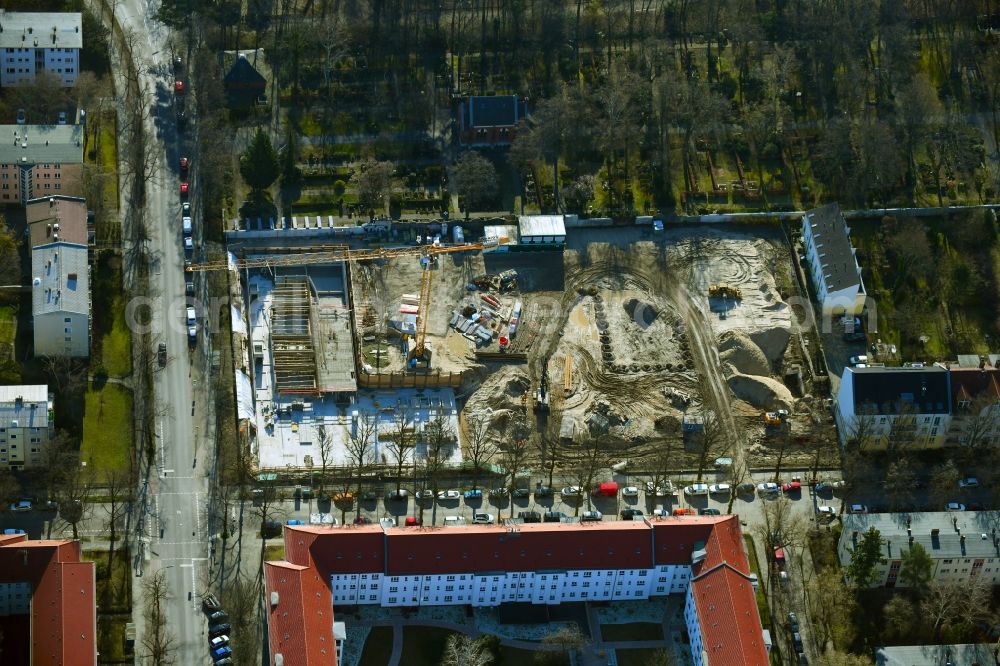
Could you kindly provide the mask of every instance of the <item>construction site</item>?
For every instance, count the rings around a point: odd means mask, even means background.
[[[822,397],[813,397],[811,359],[788,300],[796,294],[787,244],[777,232],[754,233],[708,227],[678,227],[655,233],[638,227],[574,229],[558,247],[514,248],[516,239],[488,237],[486,242],[381,248],[345,247],[239,261],[230,266],[242,274],[239,313],[234,316],[234,333],[245,336],[243,365],[236,363],[240,416],[252,425],[260,467],[300,468],[318,464],[319,424],[343,446],[364,410],[387,422],[379,430],[391,430],[400,409],[413,419],[414,433],[431,420],[446,417],[460,442],[464,420],[473,414],[489,420],[491,436],[502,446],[510,440],[510,424],[527,422],[545,443],[556,443],[569,459],[584,441],[596,439],[608,448],[609,463],[627,460],[639,470],[666,450],[672,451],[674,468],[688,468],[704,448],[706,420],[719,424],[711,443],[712,456],[731,456],[742,468],[772,465],[774,457],[806,465],[817,455],[809,434],[826,418]],[[454,462],[461,460],[461,445],[455,445]]]

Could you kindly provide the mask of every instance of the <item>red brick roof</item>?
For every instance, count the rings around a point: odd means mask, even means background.
[[[648,568],[652,566],[652,543],[649,528],[645,523],[625,521],[570,524],[555,523],[523,524],[514,530],[501,526],[481,526],[397,528],[387,530],[388,549],[386,567],[389,575],[441,574],[471,572],[543,570],[562,569],[611,569]]]
[[[0,538],[0,583],[27,582],[32,586],[31,613],[31,627],[32,665],[79,666],[96,664],[96,611],[94,562],[80,562],[80,545],[78,541],[27,540],[23,534],[9,538]]]
[[[691,587],[700,623],[704,651],[708,655],[707,666],[768,666],[769,660],[767,651],[763,641],[762,626],[756,605],[755,594],[750,580],[726,564],[719,564],[692,580]]]
[[[984,369],[972,368],[951,368],[952,395],[955,403],[952,407],[958,407],[959,402],[964,400],[971,401],[982,395],[996,399],[1000,399],[1000,370],[988,366]]]
[[[285,562],[266,562],[265,567],[266,595],[265,602],[268,608],[269,641],[272,664],[276,655],[281,653],[285,663],[306,666],[317,664],[337,666],[336,653],[333,631],[333,608],[329,585],[319,574],[315,568],[296,565]],[[273,604],[272,593],[277,593],[277,603]]]
[[[647,568],[663,564],[692,565],[692,552],[704,549],[704,558],[693,566],[692,590],[701,620],[703,641],[712,666],[767,666],[767,656],[737,516],[682,516],[646,522],[617,521],[583,524],[525,524],[513,529],[501,526],[383,528],[379,525],[334,527],[314,526],[286,526],[284,536],[287,562],[268,562],[265,568],[271,654],[282,653],[286,662],[305,665],[335,661],[330,574],[371,572],[404,575],[530,570]],[[270,608],[270,591],[279,591],[279,605]]]

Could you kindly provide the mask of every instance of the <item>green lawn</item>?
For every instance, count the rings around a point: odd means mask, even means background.
[[[438,666],[441,661],[447,639],[453,632],[446,629],[431,627],[404,627],[403,649],[401,663],[410,666]]]
[[[630,623],[626,624],[601,624],[601,634],[604,641],[632,641],[655,640],[663,640],[662,625],[655,623]]]
[[[109,252],[102,252],[94,265],[92,286],[94,305],[94,320],[92,330],[96,339],[92,345],[94,350],[93,367],[102,366],[110,377],[128,377],[132,371],[130,335],[125,316],[125,297],[122,286],[121,261],[119,257]]]
[[[111,330],[103,336],[101,344],[102,354],[101,361],[109,375],[115,377],[125,377],[131,374],[131,354],[130,333],[126,324],[124,308],[124,296],[119,294],[113,300],[112,310],[114,315]]]
[[[84,551],[82,559],[95,562],[97,571],[95,595],[101,611],[106,612],[128,612],[131,607],[131,560],[129,552],[121,549],[120,539],[116,545],[116,551],[114,561],[114,570],[109,577],[107,566],[108,553],[106,549]]]
[[[746,544],[751,571],[757,575],[759,584],[756,594],[756,601],[763,628],[769,628],[771,625],[770,613],[764,589],[764,581],[766,576],[762,575],[759,568],[759,561],[757,557],[755,544],[751,535],[744,535],[744,539]]]
[[[392,651],[393,635],[393,631],[391,627],[373,627],[368,635],[361,658],[359,662],[359,666],[384,666],[388,664]]]
[[[105,470],[128,470],[132,439],[131,392],[117,385],[107,384],[99,390],[92,387],[87,390],[85,398],[85,408],[81,449],[81,460],[87,462],[87,468],[94,477],[98,479]]]
[[[99,163],[102,169],[110,174],[117,171],[117,142],[116,119],[113,110],[103,113],[101,118],[100,139]],[[104,197],[106,204],[113,209],[117,209],[118,203],[117,178],[108,178],[104,187]]]

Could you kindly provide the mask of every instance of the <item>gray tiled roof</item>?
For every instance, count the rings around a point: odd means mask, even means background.
[[[996,656],[997,645],[991,643],[977,644],[931,645],[896,646],[882,647],[876,650],[876,666],[984,666],[997,663]]]
[[[82,19],[80,12],[8,12],[0,10],[0,48],[82,48]]]
[[[90,310],[88,259],[88,247],[60,242],[37,247],[32,250],[32,312],[34,316],[56,312],[64,312],[88,315]]]
[[[848,368],[852,378],[855,414],[870,413],[876,415],[899,414],[903,403],[915,404],[917,414],[951,414],[950,385],[950,374],[945,368],[934,366],[922,368],[898,367]]]
[[[828,292],[833,292],[859,284],[861,279],[845,222],[837,203],[832,203],[805,213],[805,220],[811,227],[821,264],[821,269]]]
[[[842,539],[850,546],[855,529],[860,535],[872,527],[879,531],[883,542],[883,554],[888,559],[899,559],[910,547],[907,520],[914,543],[919,543],[935,559],[958,557],[1000,557],[1000,546],[994,542],[994,529],[1000,537],[1000,512],[993,511],[963,512],[919,512],[911,513],[847,514],[843,516]]]
[[[0,164],[35,164],[44,163],[81,164],[83,160],[83,125],[18,125],[0,125]]]

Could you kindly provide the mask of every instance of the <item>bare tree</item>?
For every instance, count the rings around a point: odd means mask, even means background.
[[[947,627],[963,624],[973,625],[990,617],[990,606],[991,588],[987,579],[981,576],[977,576],[961,581],[938,581],[931,584],[921,603],[921,611],[935,634],[935,638],[940,639],[942,633]]]
[[[953,461],[947,460],[934,468],[930,482],[930,496],[935,503],[942,505],[951,499],[958,488],[959,482],[962,477],[960,472]],[[939,506],[939,510],[943,508]]]
[[[320,464],[319,493],[321,497],[324,493],[325,485],[328,480],[328,468],[333,459],[334,446],[335,442],[332,433],[328,431],[326,424],[322,422],[317,429],[317,444],[320,460]]]
[[[486,647],[483,642],[465,634],[451,634],[446,642],[445,650],[440,666],[490,666],[494,661],[493,656]]]
[[[961,405],[956,419],[959,432],[959,444],[966,448],[970,455],[975,456],[976,452],[987,446],[995,446],[997,442],[997,431],[1000,427],[1000,408],[995,397],[991,397],[987,391],[973,399]]]
[[[713,411],[706,411],[704,415],[704,421],[702,430],[694,434],[690,439],[697,456],[697,476],[696,481],[701,482],[710,459],[722,455],[728,451],[727,438],[721,421]]]
[[[883,490],[891,510],[898,510],[908,506],[912,503],[913,495],[913,490],[916,486],[917,477],[908,459],[902,458],[890,464],[886,472],[883,484]]]
[[[108,550],[108,570],[110,579],[114,581],[114,559],[119,528],[132,497],[132,486],[128,473],[120,470],[107,470],[104,475],[103,484],[103,492],[106,498],[103,505],[106,516],[105,527],[109,543]],[[108,585],[106,589],[110,596],[112,586]]]
[[[891,420],[889,433],[886,439],[887,452],[897,454],[909,447],[914,445],[917,434],[917,407],[910,402],[902,402],[899,407],[899,413]]]
[[[805,547],[807,528],[803,515],[794,513],[791,501],[783,496],[774,501],[764,503],[762,507],[762,522],[756,526],[756,532],[764,543],[767,557],[770,563],[774,549],[779,548],[792,549]]]
[[[806,597],[818,645],[825,645],[832,641],[836,644],[841,645],[850,643],[853,636],[853,626],[852,617],[857,605],[854,595],[838,576],[818,575],[812,576],[808,584]]]
[[[876,441],[877,425],[874,406],[865,406],[854,417],[852,423],[846,424],[849,432],[849,443],[854,451],[861,453],[867,450]]]
[[[415,433],[409,410],[404,407],[398,407],[395,414],[393,430],[387,443],[385,449],[395,467],[396,487],[397,495],[401,489],[403,467],[411,458],[411,453],[415,445]]]
[[[599,472],[610,465],[610,439],[587,436],[581,442],[570,465],[575,483],[581,488],[583,495],[575,504],[574,515],[578,515],[583,501],[590,493],[594,486]]]
[[[529,438],[515,427],[510,429],[511,433],[510,437],[500,453],[500,463],[505,471],[507,487],[512,492],[516,486],[517,480],[525,468],[530,448]],[[513,517],[514,503],[513,500],[510,504],[510,516]]]
[[[472,465],[473,489],[477,489],[479,478],[483,467],[491,463],[497,454],[498,447],[492,436],[489,419],[481,414],[473,414],[465,419],[465,432],[466,452],[465,459]]]
[[[143,578],[145,628],[141,643],[145,652],[144,656],[152,666],[168,666],[174,663],[174,656],[177,646],[175,637],[168,628],[166,605],[171,595],[163,569]]]
[[[357,476],[356,481],[356,494],[358,511],[360,515],[360,500],[364,475],[371,469],[375,462],[375,445],[378,433],[378,417],[369,412],[363,412],[353,422],[345,444],[348,457]]]

